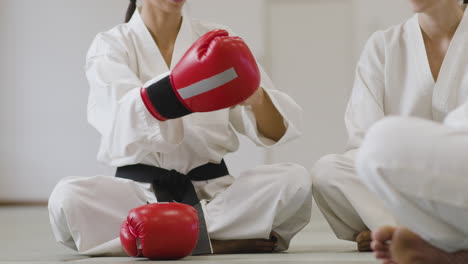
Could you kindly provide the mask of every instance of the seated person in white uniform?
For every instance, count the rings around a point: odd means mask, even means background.
[[[452,1],[429,1],[425,4],[420,1],[413,6],[422,12],[420,16],[421,27],[425,37],[429,60],[434,77],[437,82],[447,82],[451,86],[437,87],[441,89],[447,88],[445,97],[439,99],[444,113],[450,112],[441,122],[405,117],[390,117],[379,122],[369,130],[357,158],[357,171],[363,182],[379,197],[383,200],[385,205],[396,218],[398,225],[386,226],[377,229],[373,234],[372,246],[378,259],[387,264],[412,264],[416,263],[433,264],[457,264],[468,263],[468,194],[466,190],[468,183],[468,68],[466,48],[468,44],[468,14],[463,15],[462,11]]]
[[[339,238],[358,242],[358,249],[362,251],[370,251],[371,231],[385,225],[397,225],[393,215],[384,204],[379,196],[369,190],[359,178],[356,172],[355,165],[356,156],[370,127],[385,117],[393,115],[418,118],[441,123],[449,113],[462,104],[468,95],[467,64],[466,48],[468,43],[466,36],[468,20],[462,19],[464,12],[460,2],[456,0],[409,0],[416,14],[406,22],[386,30],[374,33],[367,43],[357,66],[354,88],[346,111],[345,118],[349,136],[348,150],[345,154],[327,156],[318,161],[312,171],[314,198],[334,231]],[[398,145],[398,141],[387,141],[393,146]],[[407,147],[409,142],[402,142],[400,147]]]
[[[157,76],[173,70],[191,45],[204,34],[215,29],[224,29],[233,34],[227,27],[191,19],[182,12],[185,0],[144,0],[140,9],[133,0],[129,6],[127,23],[121,24],[108,31],[98,34],[87,54],[86,73],[90,86],[88,109],[88,121],[102,135],[98,156],[99,161],[118,169],[117,174],[125,168],[154,168],[172,175],[186,175],[198,168],[214,167],[219,174],[214,177],[192,181],[197,197],[200,201],[213,253],[274,252],[288,249],[291,239],[309,222],[311,206],[311,182],[307,170],[295,164],[281,164],[265,165],[249,169],[234,177],[229,174],[222,158],[240,147],[237,133],[245,135],[258,146],[269,147],[285,143],[299,136],[302,110],[288,95],[275,89],[270,79],[259,66],[259,88],[246,100],[234,106],[206,113],[185,113],[182,117],[158,121],[158,114],[151,111],[147,104],[158,103],[170,108],[171,104],[153,95],[145,102],[143,93],[151,89],[145,84]],[[59,182],[50,196],[49,209],[52,228],[56,239],[66,246],[86,255],[124,255],[119,239],[119,228],[130,210],[139,206],[158,201],[154,191],[160,187],[151,183],[119,177],[107,176],[89,177],[68,177]],[[212,46],[206,46],[207,54]],[[210,104],[218,103],[215,98]],[[201,67],[194,74],[202,72]],[[170,100],[178,100],[181,95]]]

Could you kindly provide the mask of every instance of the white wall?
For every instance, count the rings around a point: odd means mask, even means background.
[[[270,36],[267,40],[269,46],[268,53],[271,58],[269,62],[272,76],[277,87],[292,96],[304,111],[303,134],[301,138],[289,144],[275,148],[271,152],[268,161],[272,163],[283,162],[294,162],[310,168],[313,162],[324,154],[332,152],[341,152],[345,143],[345,130],[342,116],[353,78],[353,13],[348,11],[353,8],[351,0],[341,0],[314,1],[306,0],[277,0],[270,1],[266,9],[269,14],[268,31]]]
[[[98,164],[95,158],[99,139],[98,135],[86,122],[86,107],[88,87],[83,70],[85,55],[91,41],[97,32],[105,30],[122,21],[128,4],[128,0],[0,0],[0,7],[0,120],[0,200],[45,200],[57,181],[63,177],[72,175],[85,176],[100,174],[113,174],[113,170]],[[192,17],[228,25],[237,33],[244,37],[261,61],[265,61],[267,70],[273,68],[267,63],[272,61],[271,54],[267,54],[267,20],[265,9],[268,2],[278,0],[190,0],[188,9]],[[407,15],[406,0],[348,0],[352,6],[349,11],[353,18],[352,33],[348,43],[353,47],[354,60],[348,63],[348,71],[353,71],[354,62],[370,32],[397,22]],[[244,141],[241,151],[227,158],[232,172],[237,173],[243,169],[264,162],[266,157],[263,151]],[[321,147],[296,146],[294,150],[316,158],[327,151],[335,151],[338,146],[326,142],[343,142],[343,130],[324,140],[313,139]],[[317,119],[314,125],[327,127],[327,119]],[[342,109],[336,107],[333,119],[340,116]],[[339,101],[330,101],[330,105],[342,104],[345,100],[339,97]],[[289,50],[297,55],[309,50]],[[328,87],[338,93],[344,87]],[[340,121],[335,121],[339,129],[343,129]],[[296,97],[310,96],[307,92]],[[332,0],[308,0],[324,2]],[[290,18],[284,16],[285,23]],[[283,72],[286,76],[292,72]]]
[[[105,30],[122,21],[127,4],[126,0],[87,0],[71,1],[49,0],[1,0],[0,5],[0,27],[1,31],[0,64],[0,120],[2,126],[0,140],[0,200],[45,200],[56,182],[64,176],[77,175],[94,175],[100,173],[111,173],[112,171],[97,164],[95,156],[98,144],[98,134],[86,123],[86,108],[88,88],[83,69],[86,52],[95,34],[99,31]]]

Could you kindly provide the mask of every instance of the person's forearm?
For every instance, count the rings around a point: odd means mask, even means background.
[[[283,118],[272,102],[270,98],[266,92],[262,91],[264,93],[264,97],[261,103],[252,105],[252,109],[256,119],[258,131],[264,136],[275,141],[279,141],[283,137],[286,132],[286,127],[285,127]]]

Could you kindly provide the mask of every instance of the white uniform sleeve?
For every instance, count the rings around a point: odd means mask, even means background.
[[[94,41],[88,53],[86,65],[86,73],[90,88],[87,113],[89,122],[101,135],[101,144],[97,159],[111,166],[122,166],[141,162],[148,154],[158,152],[169,152],[176,148],[183,138],[183,125],[181,120],[173,120],[161,122],[152,117],[145,107],[140,95],[140,89],[143,84],[135,73],[129,66],[129,60],[125,48],[121,47],[119,43],[111,38],[99,35]]]
[[[464,129],[464,130],[468,129],[468,102],[466,102],[466,103],[462,105],[448,114],[444,121],[444,124],[449,127],[457,129]]]
[[[345,122],[348,133],[348,144],[347,149],[352,150],[358,148],[362,142],[367,130],[377,121],[384,117],[384,110],[383,106],[385,85],[384,80],[385,49],[383,36],[378,32],[372,35],[365,47],[357,66],[355,80],[350,100],[349,100],[345,114]]]
[[[230,110],[230,121],[234,128],[240,133],[247,136],[249,138],[258,146],[266,147],[280,145],[299,137],[301,135],[302,123],[302,109],[293,99],[286,94],[275,89],[271,80],[260,65],[259,67],[261,72],[261,86],[269,96],[271,100],[284,119],[284,123],[287,130],[281,139],[277,142],[265,137],[258,131],[256,119],[251,107],[247,106],[238,106]]]

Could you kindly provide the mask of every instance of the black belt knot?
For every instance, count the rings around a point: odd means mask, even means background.
[[[192,193],[193,184],[188,176],[181,173],[175,170],[167,170],[167,172],[158,176],[153,178],[153,187],[155,190],[158,201],[174,201],[191,205],[195,205],[198,201],[198,197]],[[186,196],[190,193],[190,197]]]
[[[189,176],[182,174],[175,170],[167,170],[166,172],[159,175],[155,177],[153,177],[153,184],[154,184],[161,187],[162,188],[175,186],[179,185],[183,185],[191,181],[189,177]]]

